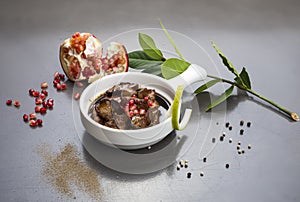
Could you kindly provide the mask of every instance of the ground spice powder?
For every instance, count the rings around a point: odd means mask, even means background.
[[[91,197],[95,199],[101,199],[101,188],[96,171],[90,168],[84,163],[80,160],[79,155],[74,145],[68,144],[58,153],[54,153],[50,152],[49,147],[44,145],[37,149],[38,153],[43,157],[45,161],[44,166],[42,172],[43,176],[46,178],[47,182],[51,183],[57,190],[59,192],[72,198],[77,198],[74,194],[74,189],[87,193]]]

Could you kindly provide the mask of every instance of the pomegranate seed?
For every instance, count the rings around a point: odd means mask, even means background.
[[[38,126],[42,126],[43,121],[41,119],[37,119],[36,122],[36,123]]]
[[[65,75],[63,74],[59,74],[59,76],[60,80],[64,81],[65,79]]]
[[[45,100],[46,96],[45,94],[41,93],[40,93],[39,97],[43,100]]]
[[[11,105],[12,104],[12,100],[10,99],[6,101],[7,106],[8,105]]]
[[[20,108],[20,102],[18,100],[14,100],[14,106],[18,108],[19,106]]]
[[[47,107],[51,109],[53,108],[54,104],[53,102],[49,102],[48,100],[47,105]]]
[[[46,101],[48,102],[52,102],[53,104],[54,100],[55,99],[50,98]]]
[[[29,113],[29,117],[32,121],[32,119],[36,119],[36,113],[31,113],[30,115]]]
[[[48,87],[48,83],[47,82],[43,82],[42,84],[41,82],[41,88],[44,89]]]
[[[78,93],[77,92],[74,96],[74,99],[77,100],[80,98],[80,94]]]
[[[30,119],[29,124],[31,127],[36,127],[37,125],[36,120],[31,120]]]
[[[64,90],[68,87],[67,86],[66,83],[62,83],[61,85],[61,89]]]
[[[151,107],[155,104],[151,101],[149,103],[148,101],[148,106]]]
[[[134,114],[134,112],[133,111],[129,111],[129,115],[131,118]]]
[[[129,102],[129,106],[133,106],[135,103],[135,101],[134,100],[130,100]]]
[[[135,104],[129,108],[131,109],[129,110],[133,110],[132,111],[136,109],[137,107],[137,105]]]
[[[54,79],[60,78],[59,77],[59,72],[56,71],[54,74]]]
[[[43,89],[41,92],[42,93],[46,96],[48,96],[48,91],[47,91]]]
[[[146,95],[144,98],[145,101],[148,101],[149,99],[148,95],[147,97]]]
[[[39,91],[35,91],[31,94],[35,97],[38,97],[40,93]]]
[[[23,117],[24,122],[27,122],[29,119],[28,115],[26,114],[24,114]]]
[[[36,91],[33,89],[29,89],[29,95],[32,96],[34,95],[32,94]]]
[[[62,88],[60,83],[57,83],[56,87],[57,91],[60,91]]]
[[[41,106],[36,106],[35,108],[35,112],[38,113],[40,112]]]
[[[56,89],[57,84],[61,82],[57,82],[57,80],[53,80],[53,85]]]
[[[42,107],[41,109],[40,107],[40,112],[41,114],[45,114],[47,111],[48,110],[44,107]]]
[[[137,98],[137,96],[138,95],[134,94],[130,97]]]
[[[139,114],[139,110],[136,109],[132,112],[136,115]]]
[[[37,105],[42,104],[43,100],[39,97],[35,99],[35,104]]]
[[[141,115],[145,115],[146,114],[146,110],[144,109],[140,109],[139,114]]]
[[[43,101],[42,104],[42,106],[46,108],[48,104],[48,102],[47,101]]]

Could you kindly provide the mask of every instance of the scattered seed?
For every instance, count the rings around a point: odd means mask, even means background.
[[[59,72],[56,71],[54,74],[54,79],[60,79],[59,76]]]
[[[29,114],[30,121],[31,120],[36,119],[36,113],[33,113]]]
[[[237,146],[237,150],[240,150],[240,146],[238,144]]]
[[[67,89],[67,87],[66,83],[62,83],[61,86],[61,90],[63,90]]]
[[[251,126],[251,122],[247,122],[247,127],[250,127]]]
[[[44,88],[41,92],[42,93],[46,96],[48,96],[48,90],[47,92]]]
[[[244,125],[244,121],[242,119],[240,122],[240,126],[243,126]]]
[[[238,145],[241,145],[241,141],[238,141]]]
[[[238,151],[238,154],[241,154],[242,152],[242,150],[240,148]]]
[[[207,160],[207,158],[205,156],[203,159],[204,164]]]
[[[230,126],[227,128],[231,131],[232,130],[232,126]]]
[[[227,168],[228,170],[229,166],[228,162],[225,166],[226,170]]]
[[[15,102],[13,102],[15,107],[19,108],[21,104],[20,105],[20,101],[16,100],[13,101]]]
[[[232,143],[232,138],[229,138],[229,143]]]
[[[43,122],[41,119],[37,119],[36,122],[37,126],[42,126]]]
[[[204,176],[204,172],[201,171],[200,173],[200,177],[203,177]]]
[[[216,138],[214,136],[212,139],[212,143],[215,143],[216,142]]]
[[[242,128],[240,131],[240,135],[243,135],[244,134],[244,130]]]
[[[34,91],[33,93],[32,91],[32,96],[37,97],[39,96],[40,92],[38,91]]]
[[[244,155],[245,151],[243,148],[241,151]]]
[[[35,112],[38,113],[40,112],[41,106],[36,106],[35,108]]]
[[[37,125],[36,120],[31,120],[30,119],[29,124],[31,127],[36,127]]]
[[[228,128],[230,124],[228,121],[225,125],[226,128]]]
[[[62,89],[61,84],[59,83],[57,83],[56,86],[57,91],[63,90]]]
[[[224,137],[222,136],[220,136],[220,141],[223,141],[224,139]]]
[[[185,160],[185,164],[186,164],[190,161],[187,160]]]
[[[251,149],[252,148],[251,144],[248,144],[248,149]]]
[[[188,168],[188,163],[185,163],[184,167],[187,168]]]
[[[78,93],[77,92],[74,96],[74,99],[77,100],[80,98],[80,94]]]
[[[28,122],[29,118],[27,114],[24,114],[23,117],[24,122]]]
[[[7,106],[8,105],[11,105],[12,104],[12,100],[10,99],[6,101]]]
[[[41,82],[41,88],[43,89],[48,88],[48,83],[47,82],[43,82],[42,84]]]
[[[226,135],[225,131],[224,133],[223,131],[222,136],[225,137]]]
[[[41,107],[40,109],[40,113],[43,114],[44,114],[48,111],[47,110],[45,107]]]
[[[187,174],[187,178],[191,178],[191,173],[189,171]]]
[[[29,95],[32,96],[34,95],[32,94],[36,91],[33,89],[29,89]]]
[[[177,165],[176,169],[179,170],[180,170],[180,165]]]

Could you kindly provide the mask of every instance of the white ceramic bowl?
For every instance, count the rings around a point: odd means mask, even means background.
[[[92,102],[101,94],[113,86],[122,82],[129,82],[136,83],[143,87],[151,88],[168,100],[172,105],[175,92],[178,85],[182,85],[185,87],[195,82],[205,79],[207,75],[205,70],[201,67],[193,64],[184,72],[180,75],[172,79],[168,80],[149,74],[137,72],[128,72],[115,74],[103,77],[89,85],[82,93],[79,103],[81,120],[87,132],[98,140],[108,145],[113,145],[123,149],[134,149],[143,148],[158,142],[168,135],[173,129],[171,121],[171,116],[166,117],[162,122],[154,126],[141,129],[131,130],[123,130],[110,128],[100,124],[93,120],[88,113]]]

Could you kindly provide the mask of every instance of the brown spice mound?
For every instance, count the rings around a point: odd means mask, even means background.
[[[45,162],[44,167],[42,173],[45,177],[47,181],[53,185],[59,192],[68,196],[72,198],[76,198],[73,192],[75,187],[79,190],[84,192],[90,195],[90,197],[97,199],[101,199],[101,190],[100,185],[96,171],[90,168],[84,163],[80,161],[79,154],[73,145],[67,144],[58,154],[54,154],[49,151],[49,146],[45,145],[42,146],[37,149],[37,152],[44,158]]]

